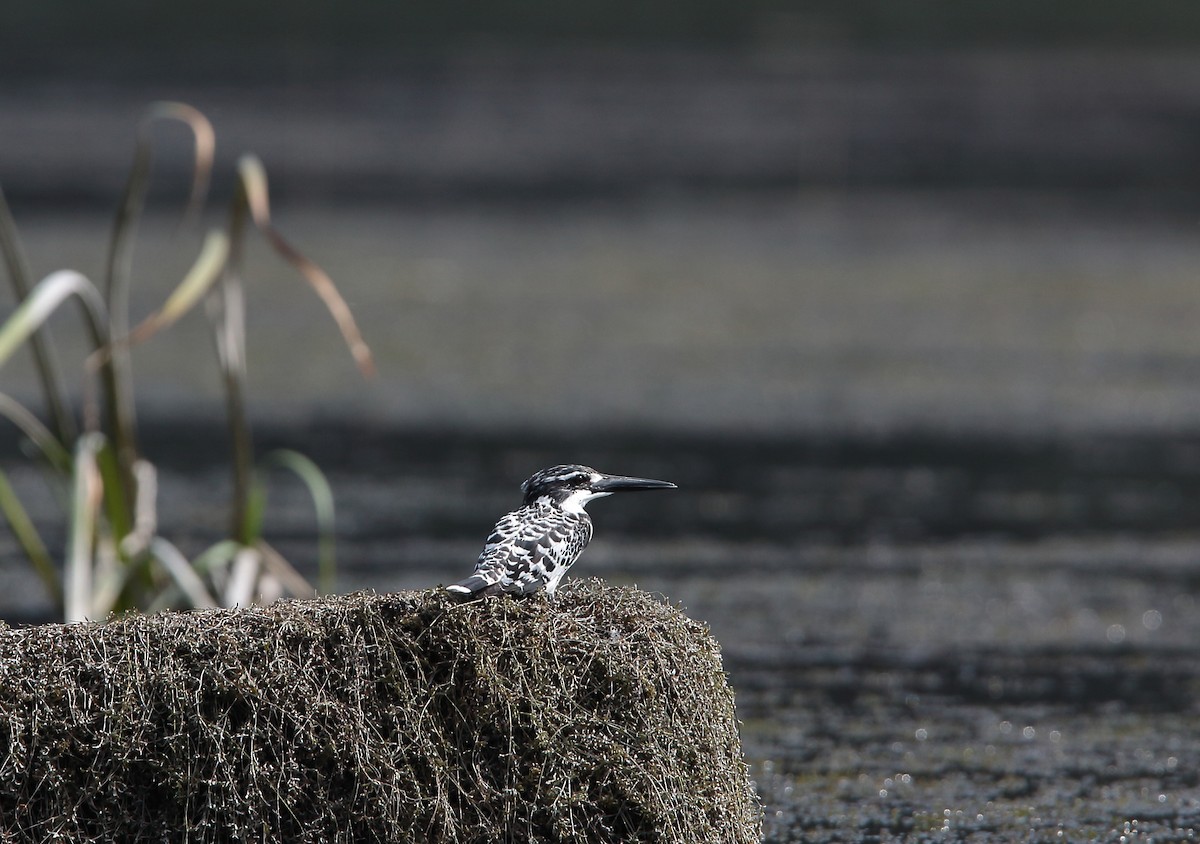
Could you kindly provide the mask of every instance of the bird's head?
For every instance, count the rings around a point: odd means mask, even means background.
[[[555,466],[539,471],[523,483],[524,503],[528,505],[545,498],[568,510],[582,511],[585,504],[593,499],[621,491],[676,488],[674,483],[650,479],[605,474],[589,467],[576,464]]]

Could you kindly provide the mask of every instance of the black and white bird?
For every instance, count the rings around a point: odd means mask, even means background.
[[[479,557],[473,575],[458,583],[447,587],[448,591],[461,597],[506,593],[517,596],[529,595],[543,589],[552,600],[558,583],[589,543],[593,532],[592,522],[584,507],[590,500],[623,491],[675,488],[675,484],[657,480],[603,474],[585,465],[557,465],[538,472],[523,483],[524,502],[522,507],[506,515],[497,522]]]

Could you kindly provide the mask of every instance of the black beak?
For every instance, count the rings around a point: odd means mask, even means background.
[[[664,481],[642,478],[619,476],[604,476],[602,479],[592,484],[592,489],[597,492],[609,492],[656,489],[671,489],[676,488],[676,484]]]

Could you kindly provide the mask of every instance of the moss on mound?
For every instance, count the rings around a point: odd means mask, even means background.
[[[458,605],[441,591],[286,602],[267,607],[130,617],[99,625],[55,625],[0,632],[0,835],[52,840],[196,840],[551,842],[556,841],[751,842],[759,839],[760,813],[742,759],[732,699],[715,641],[704,627],[646,593],[587,582],[564,588],[557,603],[500,598]]]

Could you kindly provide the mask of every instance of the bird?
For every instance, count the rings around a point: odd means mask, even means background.
[[[521,485],[524,498],[522,506],[504,516],[496,523],[479,556],[472,575],[445,589],[461,599],[501,594],[528,596],[543,590],[552,602],[559,582],[590,542],[593,532],[592,522],[584,507],[591,500],[624,491],[677,488],[674,483],[651,479],[604,474],[590,467],[576,464],[555,465],[535,473]]]

